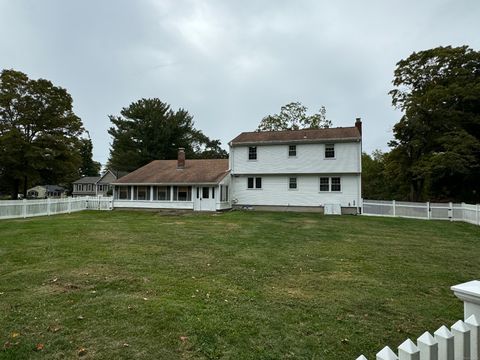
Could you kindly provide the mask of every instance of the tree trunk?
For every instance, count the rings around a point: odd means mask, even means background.
[[[23,195],[25,199],[27,196],[27,187],[28,189],[27,182],[27,177],[25,174],[24,178],[23,189]]]

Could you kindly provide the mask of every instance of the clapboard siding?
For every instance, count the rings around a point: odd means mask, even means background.
[[[288,182],[290,177],[295,175],[274,175],[262,174],[257,176],[262,177],[262,189],[247,189],[247,176],[240,175],[232,178],[232,186],[234,190],[232,199],[236,205],[266,205],[289,206],[322,206],[325,204],[341,204],[342,207],[357,207],[360,200],[360,175],[317,174],[313,175],[297,175],[297,190],[292,190],[288,189]],[[342,188],[340,192],[319,192],[320,176],[340,176]]]
[[[230,166],[232,170],[232,174],[277,174],[300,173],[304,174],[313,173],[361,173],[360,159],[361,155],[361,147],[360,142],[335,143],[335,159],[325,159],[324,155],[325,149],[325,143],[309,144],[297,144],[297,157],[288,157],[288,150],[289,144],[275,145],[257,145],[257,160],[248,160],[248,146],[234,146],[230,148]]]

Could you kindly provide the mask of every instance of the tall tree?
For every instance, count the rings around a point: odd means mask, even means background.
[[[257,131],[273,131],[307,129],[329,128],[332,124],[331,121],[326,119],[326,110],[324,106],[320,108],[319,112],[311,115],[307,115],[307,107],[298,102],[292,102],[283,106],[282,106],[279,114],[269,115],[263,118],[257,128]]]
[[[72,99],[65,89],[55,86],[49,81],[44,79],[32,80],[24,73],[13,70],[3,70],[0,74],[0,165],[1,181],[9,187],[13,198],[16,198],[22,184],[24,196],[29,185],[40,180],[51,183],[70,181],[78,175],[78,169],[81,162],[78,137],[83,133],[83,127],[80,118],[73,113],[72,106]]]
[[[453,48],[449,46],[436,48],[411,54],[408,58],[397,63],[393,83],[395,87],[390,93],[393,105],[403,111],[404,115],[394,127],[394,139],[389,145],[393,147],[391,154],[401,174],[405,176],[410,188],[410,200],[424,200],[429,199],[467,201],[480,201],[480,122],[480,52],[473,50],[467,46]]]
[[[80,151],[82,162],[79,170],[80,176],[99,176],[101,168],[101,164],[98,162],[93,160],[93,144],[89,135],[87,136],[89,137],[80,139]]]
[[[194,128],[193,117],[184,109],[173,111],[168,104],[162,102],[157,98],[152,99],[142,99],[133,103],[128,107],[122,109],[121,116],[108,116],[113,125],[108,131],[113,140],[110,151],[109,166],[117,170],[131,171],[155,159],[173,159],[177,157],[178,147],[184,147],[187,158],[199,158],[204,157],[222,158],[227,157],[226,151],[221,148],[220,140],[211,140],[199,130]]]

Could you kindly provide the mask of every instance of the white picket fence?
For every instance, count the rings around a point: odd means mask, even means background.
[[[363,200],[362,215],[401,217],[421,219],[449,220],[454,221],[461,221],[477,225],[480,225],[480,206],[463,203],[433,203],[411,202],[376,200]]]
[[[101,210],[111,210],[113,207],[113,197],[67,197],[69,198],[30,200],[14,200],[0,201],[0,219],[23,218],[68,213],[90,209]]]
[[[453,324],[449,330],[446,326],[441,326],[433,335],[428,332],[426,332],[420,336],[415,344],[412,340],[408,339],[398,346],[398,356],[392,349],[387,346],[376,354],[376,360],[480,360],[480,281],[475,280],[454,286],[453,285],[452,289],[457,297],[464,301],[464,315],[465,321],[460,320]],[[366,356],[362,355],[355,360],[367,360]]]

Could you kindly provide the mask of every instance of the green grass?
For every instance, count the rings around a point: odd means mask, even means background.
[[[477,278],[480,271],[480,228],[463,223],[349,216],[327,217],[313,214],[240,212],[170,216],[149,212],[84,212],[67,215],[18,220],[0,221],[0,347],[0,359],[52,359],[79,358],[78,349],[86,349],[81,359],[354,359],[362,353],[370,358],[385,345],[396,347],[408,337],[414,339],[427,330],[433,331],[443,324],[450,325],[463,316],[463,305],[449,290],[450,286]],[[38,343],[45,345],[42,351],[33,350]]]

